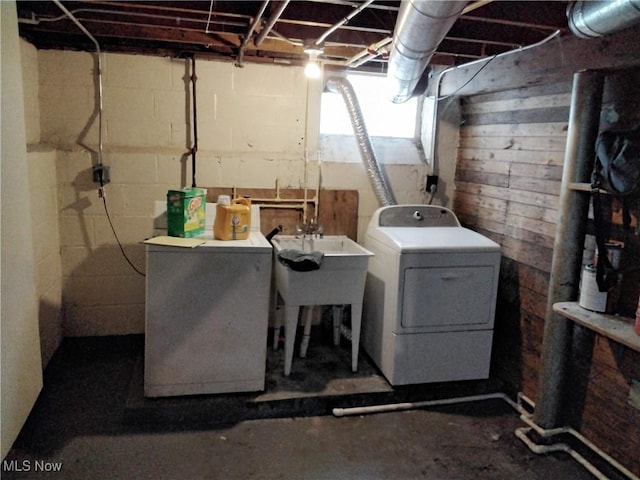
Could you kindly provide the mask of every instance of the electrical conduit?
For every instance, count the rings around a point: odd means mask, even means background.
[[[63,4],[58,0],[53,1],[81,30],[94,44],[96,48],[97,62],[98,95],[98,122],[99,120],[98,134],[99,138],[98,143],[98,165],[102,167],[103,141],[103,129],[102,125],[103,101],[102,66],[101,59],[101,52],[99,44],[95,38],[91,34]]]

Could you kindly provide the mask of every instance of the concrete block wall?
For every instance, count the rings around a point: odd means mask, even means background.
[[[197,184],[203,186],[273,188],[277,178],[281,187],[316,189],[322,172],[322,189],[359,189],[359,237],[363,236],[370,217],[378,205],[353,138],[321,140],[318,130],[320,110],[321,82],[308,83],[300,67],[248,64],[239,69],[229,62],[197,60],[196,67],[198,133]],[[134,271],[121,254],[90,171],[98,159],[98,128],[94,56],[86,52],[38,51],[40,149],[55,149],[65,336],[140,333],[144,331],[144,277]],[[190,84],[191,66],[188,60],[116,54],[102,54],[103,100],[103,163],[111,168],[111,182],[104,191],[111,222],[129,259],[142,273],[145,269],[144,247],[139,243],[152,235],[153,202],[166,199],[166,190],[191,184],[191,148],[193,137]],[[391,144],[376,138],[374,145],[400,203],[423,203],[427,167],[418,149],[408,141]]]

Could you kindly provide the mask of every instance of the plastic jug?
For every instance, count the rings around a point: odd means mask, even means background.
[[[219,197],[216,207],[216,214],[214,222],[214,238],[221,240],[240,240],[247,239],[250,233],[251,219],[251,201],[247,198],[235,198],[229,202],[227,197],[224,199]]]

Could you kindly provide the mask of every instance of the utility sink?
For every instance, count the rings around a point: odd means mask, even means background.
[[[296,329],[297,329],[299,307],[315,305],[351,306],[352,371],[357,371],[357,358],[359,343],[363,296],[369,258],[374,254],[344,235],[326,235],[322,237],[310,237],[279,235],[272,239],[275,257],[274,263],[276,290],[284,303],[285,317],[285,376],[290,373]],[[279,252],[286,249],[295,249],[307,252],[318,251],[324,253],[319,269],[305,272],[295,271],[278,261],[277,256]],[[339,321],[338,310],[334,307],[334,329]],[[305,334],[309,328],[305,324]]]
[[[307,252],[318,251],[324,253],[319,270],[304,272],[295,271],[277,261],[275,266],[276,278],[276,286],[285,303],[289,301],[302,305],[351,304],[356,302],[361,303],[364,290],[364,285],[369,257],[374,254],[344,235],[326,236],[319,238],[308,238],[278,235],[272,241],[277,260],[277,254],[284,249],[295,249]]]

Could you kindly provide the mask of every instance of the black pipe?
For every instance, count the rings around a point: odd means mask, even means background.
[[[267,234],[265,238],[271,243],[272,238],[283,230],[283,226],[281,225],[279,225]]]
[[[196,155],[198,147],[197,118],[196,88],[196,80],[197,82],[195,55],[192,55],[191,58],[192,71],[191,78],[192,87],[193,127],[193,132],[194,136],[193,143],[191,150],[192,160],[192,187],[196,187]]]

